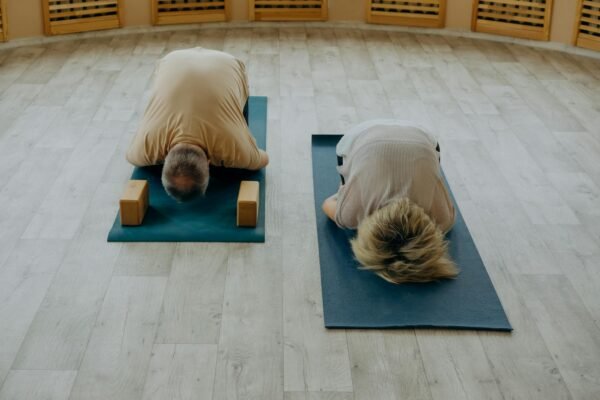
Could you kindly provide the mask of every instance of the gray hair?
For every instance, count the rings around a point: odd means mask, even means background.
[[[207,156],[203,149],[198,146],[186,144],[176,144],[169,152],[165,159],[162,174],[162,183],[167,193],[176,200],[180,202],[186,201],[206,192],[209,181],[209,164]]]

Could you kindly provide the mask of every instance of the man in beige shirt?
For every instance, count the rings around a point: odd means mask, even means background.
[[[422,282],[455,276],[457,272],[447,253],[443,234],[451,229],[455,218],[455,209],[441,175],[437,141],[426,131],[407,122],[390,120],[368,121],[349,131],[339,142],[336,150],[342,183],[337,193],[326,200],[323,205],[324,212],[341,228],[358,229],[357,236],[352,244],[355,255],[364,268],[372,270],[390,282]]]
[[[127,160],[135,166],[145,166],[163,164],[162,181],[166,191],[177,200],[184,201],[205,192],[209,182],[209,165],[254,170],[260,169],[268,165],[268,154],[258,148],[244,117],[244,108],[249,95],[248,83],[244,64],[227,53],[201,48],[173,51],[159,61],[150,100],[139,128],[127,153]]]

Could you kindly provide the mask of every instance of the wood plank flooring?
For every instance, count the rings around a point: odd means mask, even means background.
[[[208,399],[291,400],[483,399],[598,400],[600,391],[600,61],[522,46],[433,35],[340,28],[307,27],[215,28],[82,39],[4,50],[0,46],[0,400],[75,399],[171,400]],[[311,177],[310,136],[314,133],[338,133],[363,120],[381,117],[410,119],[431,129],[440,138],[445,171],[515,331],[511,334],[467,331],[329,331],[324,329]],[[269,96],[268,147],[272,162],[268,169],[267,244],[109,244],[104,241],[117,209],[117,199],[131,171],[123,156],[146,104],[156,60],[171,50],[199,46],[228,51],[247,63],[252,94]]]

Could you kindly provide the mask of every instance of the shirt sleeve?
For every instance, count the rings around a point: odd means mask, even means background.
[[[229,160],[224,160],[223,166],[230,168],[234,168],[254,170],[261,168],[261,154],[252,135],[249,132],[236,141],[237,142],[233,145],[234,149],[233,154],[230,154],[234,157]]]
[[[431,215],[442,232],[446,233],[451,229],[455,222],[456,213],[454,205],[444,184],[440,179],[436,188],[434,204],[431,210]]]
[[[238,121],[236,116],[235,118],[237,127],[233,131],[241,129],[244,131],[242,135],[235,135],[236,139],[234,144],[235,150],[233,157],[229,164],[225,163],[226,167],[255,170],[260,168],[262,163],[261,155],[255,140],[248,128],[247,123],[243,117]],[[239,91],[236,96],[236,100],[239,107],[240,114],[242,114],[249,97],[249,88],[245,64],[240,60],[236,58],[235,60],[237,73],[239,74],[239,80],[240,84],[238,85]]]
[[[154,82],[153,87],[154,92],[149,100],[138,129],[132,140],[126,155],[126,160],[135,166],[142,167],[156,164],[158,160],[153,160],[146,147],[146,142],[148,135],[158,128],[155,122],[150,122],[156,120],[155,115],[157,108],[155,103],[157,87],[161,76],[160,71],[164,61],[169,56],[166,56],[156,62],[153,77]]]
[[[248,149],[244,155],[242,165],[246,163],[245,169],[254,170],[259,169],[262,165],[262,161],[260,152],[258,148],[255,143],[247,145]]]
[[[141,133],[137,132],[132,141],[128,150],[126,154],[126,158],[128,162],[135,166],[141,167],[150,165],[149,161],[144,148],[144,141]]]
[[[242,108],[245,106],[247,101],[249,97],[249,86],[245,63],[240,60],[236,59],[237,63],[242,82],[240,89],[241,90],[240,97],[240,104]]]
[[[339,227],[349,229],[356,229],[358,225],[357,199],[349,195],[349,186],[348,184],[340,186],[337,195],[337,201],[335,217],[335,222]]]

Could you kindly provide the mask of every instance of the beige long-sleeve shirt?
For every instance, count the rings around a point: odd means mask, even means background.
[[[205,151],[212,165],[235,168],[254,169],[260,167],[261,159],[260,152],[243,116],[243,110],[249,94],[247,78],[244,64],[227,53],[201,48],[173,51],[159,61],[150,100],[138,130],[127,153],[127,160],[137,166],[161,164],[172,147],[180,143],[190,144],[199,146]]]
[[[446,232],[452,227],[455,217],[455,210],[441,175],[439,160],[439,154],[436,150],[437,142],[431,135],[421,129],[402,122],[388,122],[382,123],[373,122],[362,125],[359,130],[355,129],[343,137],[337,148],[337,155],[343,159],[343,164],[337,168],[345,182],[338,191],[335,221],[341,227],[355,229],[364,218],[396,199],[406,197],[424,209],[429,216],[434,219],[442,231]]]

